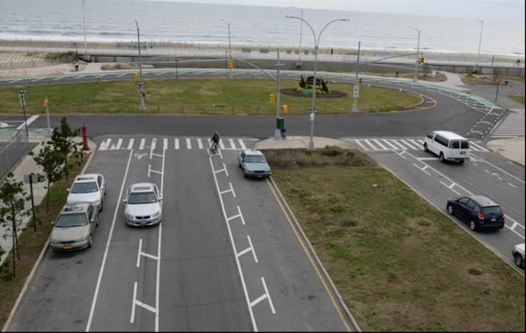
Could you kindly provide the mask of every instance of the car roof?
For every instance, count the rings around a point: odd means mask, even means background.
[[[246,150],[244,151],[245,155],[258,156],[263,156],[263,153],[261,151],[257,150]]]
[[[469,198],[472,200],[480,206],[483,207],[490,207],[499,206],[500,208],[500,205],[487,198],[483,196],[473,196]]]
[[[84,182],[90,182],[97,181],[98,174],[82,174],[84,175],[80,175],[75,178],[75,183]]]
[[[92,204],[86,203],[78,203],[74,204],[66,204],[62,209],[60,213],[61,214],[66,214],[81,213],[85,213]]]
[[[432,133],[434,133],[438,135],[440,135],[450,140],[466,140],[467,142],[467,139],[453,132],[447,131],[436,131]]]
[[[142,192],[150,192],[154,190],[154,185],[151,183],[138,183],[130,186],[130,191],[135,193]]]

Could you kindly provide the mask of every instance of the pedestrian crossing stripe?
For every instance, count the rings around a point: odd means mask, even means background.
[[[401,139],[392,139],[368,138],[366,139],[346,139],[345,141],[364,151],[376,152],[389,151],[409,151],[424,150],[424,142],[423,140],[407,138]],[[470,146],[472,151],[481,152],[491,152],[479,144],[475,142],[471,141]]]
[[[525,125],[525,117],[524,113],[512,113],[498,126],[491,136],[495,139],[502,139],[511,138],[522,137],[526,136]]]
[[[149,139],[143,138],[139,139],[133,138],[126,139],[122,138],[108,138],[101,142],[98,149],[100,151],[130,150],[135,149],[140,150],[156,150],[158,139],[156,138]],[[203,150],[210,147],[210,143],[208,139],[198,138],[175,138],[172,142],[166,138],[162,138],[162,148],[165,150],[171,149],[178,150]],[[230,138],[220,140],[220,149],[227,151],[232,150],[237,151],[246,150],[248,146],[252,146],[253,139],[238,139]]]

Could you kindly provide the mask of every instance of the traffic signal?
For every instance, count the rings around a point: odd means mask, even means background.
[[[233,69],[234,67],[234,62],[233,60],[229,60],[228,63],[228,67],[229,69]]]
[[[360,86],[363,84],[363,78],[359,78],[359,81],[358,82]]]
[[[271,94],[270,97],[270,103],[275,104],[276,104],[276,94]]]
[[[138,82],[140,81],[140,73],[135,73],[135,81]]]
[[[283,105],[282,104],[281,109],[284,114],[287,114],[289,109],[287,105]]]
[[[425,63],[425,58],[424,56],[420,56],[418,60],[418,63],[422,65],[423,64]]]

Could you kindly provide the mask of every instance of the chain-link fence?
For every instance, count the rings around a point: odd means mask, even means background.
[[[4,178],[20,160],[25,154],[28,151],[29,145],[27,138],[25,126],[22,126],[10,139],[5,142],[0,142],[0,179]]]

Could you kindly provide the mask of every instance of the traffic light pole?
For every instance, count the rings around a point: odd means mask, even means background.
[[[140,111],[144,111],[146,110],[145,101],[144,84],[145,85],[144,81],[142,79],[142,61],[141,48],[140,33],[139,26],[137,21],[135,21],[137,27],[138,43],[139,64],[139,80],[138,84],[140,88],[140,104],[139,109]]]
[[[421,32],[420,30],[413,27],[410,27],[413,29],[418,32],[418,38],[417,49],[415,65],[414,80],[413,80],[415,83],[418,82],[418,78],[417,74],[418,72],[418,68],[420,53],[420,44]]]
[[[276,63],[277,71],[277,76],[276,105],[276,124],[275,137],[274,135],[275,140],[280,140],[281,138],[281,132],[280,123],[282,118],[281,117],[281,98],[280,77],[280,67],[284,66],[285,65],[280,62],[280,50],[278,47],[277,54],[277,65]]]
[[[352,109],[352,112],[359,112],[357,103],[359,96],[359,75],[360,63],[361,45],[361,41],[359,41],[358,50],[357,60],[356,71],[355,90],[354,95],[354,101]]]

